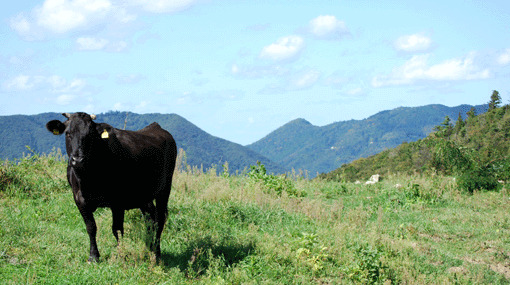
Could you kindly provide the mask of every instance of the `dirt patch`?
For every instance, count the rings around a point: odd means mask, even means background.
[[[501,274],[505,276],[506,279],[510,279],[510,267],[508,264],[506,265],[499,263],[495,264],[489,265],[490,269]]]
[[[419,233],[418,236],[431,240],[435,242],[440,242],[442,241],[441,237],[440,237],[436,235],[431,235],[423,233]]]
[[[461,259],[472,264],[483,265],[488,265],[490,269],[500,274],[504,275],[506,279],[510,279],[510,264],[506,264],[500,263],[489,264],[485,262],[480,260],[477,260],[467,257]]]
[[[467,271],[464,267],[460,266],[456,267],[452,267],[447,270],[451,273],[466,273]]]

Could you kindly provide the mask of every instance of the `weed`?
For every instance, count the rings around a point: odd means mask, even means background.
[[[354,266],[350,269],[351,271],[349,275],[352,280],[367,284],[373,284],[382,283],[387,280],[394,282],[395,278],[393,275],[391,270],[389,270],[387,266],[383,265],[381,259],[384,252],[378,247],[373,247],[372,245],[363,243],[354,245],[355,261]]]
[[[304,261],[311,269],[314,274],[316,274],[320,271],[324,269],[325,262],[328,260],[329,256],[327,253],[327,248],[319,243],[317,234],[303,232],[297,241],[298,247],[295,253],[296,258]]]
[[[298,191],[294,185],[292,181],[286,178],[285,175],[277,175],[268,174],[264,165],[259,162],[258,161],[256,166],[252,165],[249,172],[248,171],[248,176],[252,181],[261,183],[265,186],[267,190],[275,193],[280,196],[285,192],[290,196],[299,197],[304,197],[306,192]]]
[[[223,178],[228,179],[230,176],[229,170],[229,166],[228,162],[226,162],[221,166],[223,167],[223,171],[222,171],[221,175]]]

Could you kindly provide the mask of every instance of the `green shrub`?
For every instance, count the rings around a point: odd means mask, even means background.
[[[478,166],[471,169],[465,170],[462,174],[457,177],[457,185],[462,189],[470,193],[473,193],[473,191],[482,189],[491,191],[494,190],[498,190],[501,188],[501,184],[498,182],[496,177],[488,167],[480,167]]]
[[[287,179],[285,175],[277,175],[267,174],[267,171],[264,165],[257,161],[257,165],[252,165],[248,173],[248,177],[253,181],[262,183],[266,188],[267,190],[275,193],[280,196],[285,192],[290,196],[301,197],[305,197],[305,192],[297,190],[292,180]]]
[[[498,160],[494,162],[491,166],[491,172],[493,172],[494,176],[499,180],[507,181],[510,180],[510,158],[506,158],[504,159]]]
[[[6,163],[4,163],[4,164],[0,166],[0,192],[3,192],[7,190],[10,186],[14,184],[14,185],[19,184],[19,179],[15,172],[13,171],[13,167]]]
[[[351,278],[357,281],[367,284],[375,284],[385,279],[382,273],[384,267],[381,261],[381,256],[382,252],[377,248],[375,248],[368,244],[361,245],[356,245],[354,249],[355,250],[356,264],[356,268],[352,271]]]
[[[432,165],[436,171],[439,171],[445,174],[450,174],[463,171],[472,167],[474,158],[470,150],[463,147],[459,146],[456,142],[442,139],[430,140],[429,143],[433,145],[433,152]]]

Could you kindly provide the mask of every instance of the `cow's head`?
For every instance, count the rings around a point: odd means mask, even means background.
[[[46,124],[46,128],[55,135],[65,134],[66,146],[66,150],[69,157],[69,162],[72,167],[81,167],[86,164],[87,161],[90,157],[94,146],[97,141],[100,140],[100,135],[97,129],[97,125],[93,121],[97,116],[79,112],[73,114],[65,113],[61,114],[68,119],[64,122],[57,120],[52,120]]]

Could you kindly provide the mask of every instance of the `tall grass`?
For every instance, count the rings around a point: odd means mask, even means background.
[[[374,185],[330,182],[318,179],[310,180],[294,175],[278,178],[268,184],[247,174],[229,175],[186,166],[184,154],[180,154],[169,205],[169,218],[162,237],[162,260],[158,263],[145,245],[145,223],[139,210],[128,210],[125,221],[125,234],[118,247],[111,231],[111,211],[102,208],[95,213],[98,226],[98,243],[102,256],[99,264],[87,264],[88,237],[65,177],[65,160],[58,154],[43,156],[32,154],[17,162],[0,162],[0,280],[7,284],[195,284],[338,284],[347,283],[376,284],[475,283],[496,284],[510,282],[510,208],[508,189],[504,188],[497,192],[475,192],[471,195],[460,192],[453,178],[438,176],[391,176]],[[270,185],[279,181],[293,187],[291,191],[271,191]]]

